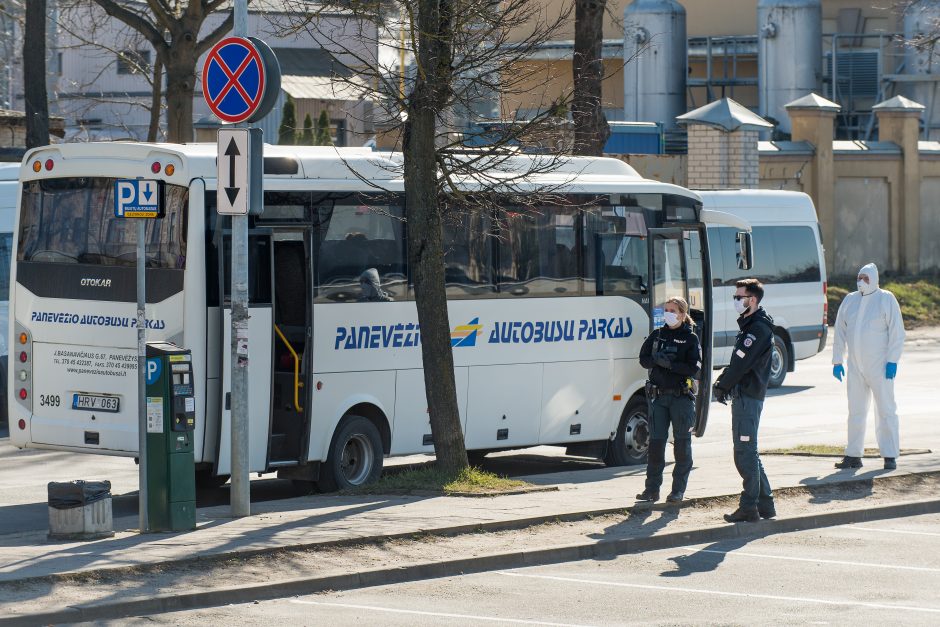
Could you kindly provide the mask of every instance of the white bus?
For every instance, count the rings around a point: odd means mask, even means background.
[[[8,351],[7,344],[9,284],[12,243],[17,200],[19,193],[18,177],[20,168],[20,163],[0,163],[0,329],[4,329],[0,336],[0,397],[0,423],[5,423],[7,416],[6,376],[8,368]]]
[[[648,432],[639,349],[653,324],[661,324],[661,303],[674,294],[690,299],[702,333],[706,364],[710,363],[710,274],[700,200],[686,189],[643,179],[619,160],[577,158],[527,182],[531,189],[548,189],[567,200],[552,206],[505,206],[497,218],[484,212],[459,215],[445,224],[446,280],[460,414],[467,448],[477,453],[543,444],[559,445],[621,465],[645,460]],[[223,482],[230,471],[229,220],[216,213],[216,145],[86,144],[55,145],[33,150],[24,158],[13,277],[15,372],[10,378],[11,441],[18,446],[129,456],[137,455],[135,289],[135,225],[113,217],[113,191],[116,178],[155,178],[165,182],[166,217],[147,226],[148,340],[166,340],[192,350],[197,406],[195,453],[200,483]],[[250,469],[335,488],[372,481],[381,472],[383,456],[434,452],[425,398],[418,324],[407,262],[400,155],[365,150],[265,146],[264,215],[250,218]],[[710,369],[704,367],[697,430],[703,433],[707,418]],[[88,397],[107,397],[110,411],[87,411]],[[519,170],[530,168],[532,157],[517,156]],[[377,276],[378,289],[362,285]]]
[[[775,320],[775,333],[769,385],[776,388],[782,385],[787,373],[794,370],[796,361],[814,356],[825,348],[828,325],[827,285],[824,249],[815,209],[810,196],[800,192],[767,190],[699,191],[704,208],[735,216],[751,224],[755,251],[753,267],[745,271],[738,268],[736,261],[736,228],[712,225],[707,228],[712,264],[714,315],[714,368],[728,365],[738,328],[731,300],[737,279],[753,276],[761,280],[766,288],[762,305]]]

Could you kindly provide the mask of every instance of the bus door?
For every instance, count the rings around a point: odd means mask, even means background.
[[[273,301],[274,293],[272,232],[268,229],[253,229],[249,231],[248,256],[249,279],[248,292],[248,343],[247,347],[249,411],[249,471],[262,472],[268,469],[268,446],[272,420],[271,401],[273,350]],[[231,231],[226,229],[223,233],[223,253],[221,261],[220,276],[224,276],[226,297],[224,303],[222,321],[222,339],[221,402],[222,412],[216,475],[231,474],[231,299],[228,287],[231,281]]]
[[[698,437],[704,434],[711,394],[711,315],[712,307],[710,290],[705,287],[710,285],[710,273],[703,229],[698,226],[649,230],[650,278],[651,291],[650,310],[651,330],[664,325],[663,306],[667,299],[676,296],[684,298],[690,305],[690,315],[695,322],[702,349],[702,364],[698,381],[695,433]]]
[[[273,376],[271,393],[272,405],[272,419],[269,458],[269,467],[296,465],[306,453],[309,435],[309,413],[308,390],[304,383],[309,380],[307,369],[313,364],[308,351],[312,344],[312,228],[292,227],[276,228],[273,233],[273,332]]]

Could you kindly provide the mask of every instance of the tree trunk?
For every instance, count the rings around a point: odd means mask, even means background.
[[[168,137],[167,141],[173,143],[185,143],[194,141],[193,116],[193,106],[196,78],[196,65],[197,59],[195,51],[196,39],[193,33],[198,33],[199,24],[191,25],[184,22],[179,29],[171,33],[172,41],[166,65],[167,83],[166,93]]]
[[[602,106],[602,82],[604,71],[602,60],[603,24],[606,0],[576,0],[575,13],[575,36],[573,66],[574,92],[572,106],[572,114],[574,126],[574,154],[601,156],[610,132]]]
[[[26,148],[48,145],[49,141],[49,121],[46,82],[46,0],[29,0],[26,2],[23,54],[25,113],[26,119]]]
[[[161,113],[163,73],[163,65],[158,54],[155,60],[153,74],[153,86],[147,142],[157,142],[158,136]]]
[[[436,156],[436,120],[442,108],[441,90],[448,89],[451,41],[447,22],[450,18],[448,1],[444,0],[419,0],[417,15],[419,37],[417,53],[422,71],[418,73],[413,92],[408,99],[408,115],[403,138],[404,172],[409,264],[413,276],[420,331],[426,395],[438,469],[454,475],[468,465],[458,408],[445,286],[442,226]]]

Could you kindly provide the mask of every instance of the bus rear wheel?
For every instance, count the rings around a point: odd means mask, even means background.
[[[644,397],[633,397],[628,403],[622,415],[615,438],[608,443],[608,450],[604,461],[609,466],[621,466],[641,464],[646,464],[650,433],[650,426],[648,412],[648,405]]]
[[[347,415],[341,420],[333,437],[326,461],[321,466],[318,487],[321,492],[329,492],[357,487],[376,481],[381,474],[383,466],[383,451],[380,433],[371,421],[361,416]]]

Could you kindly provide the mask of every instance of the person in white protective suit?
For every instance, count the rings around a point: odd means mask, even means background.
[[[838,311],[834,330],[833,359],[833,374],[841,383],[843,376],[847,376],[848,410],[848,437],[844,459],[834,465],[838,468],[861,468],[867,416],[872,395],[876,405],[876,438],[885,469],[895,469],[899,448],[899,426],[894,395],[894,381],[905,338],[905,333],[900,308],[894,294],[879,288],[878,269],[873,262],[862,267],[857,276],[858,291],[847,294]],[[843,367],[846,347],[848,351],[848,363]]]

